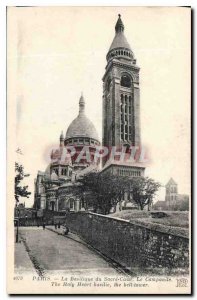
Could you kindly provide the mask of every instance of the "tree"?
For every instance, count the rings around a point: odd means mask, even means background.
[[[85,193],[90,192],[92,193],[93,203],[94,212],[99,212],[103,214],[109,214],[112,207],[116,205],[120,200],[127,183],[127,182],[124,177],[119,177],[112,175],[104,174],[95,172],[91,172],[83,177],[80,181],[82,185],[81,186],[81,194]]]
[[[125,177],[99,173],[93,172],[86,175],[80,180],[81,182],[80,190],[78,190],[79,193],[84,194],[84,192],[89,192],[90,190],[92,194],[94,211],[99,212],[105,214],[109,214],[112,207],[116,206],[118,202],[120,202],[125,191],[127,191],[131,193],[133,201],[134,201],[142,211],[146,205],[150,205],[155,194],[161,185],[157,182],[150,178],[146,177]]]
[[[178,200],[176,201],[171,209],[171,210],[176,211],[189,211],[189,199],[181,199],[183,200]]]
[[[16,205],[19,201],[19,198],[22,197],[30,198],[29,197],[29,196],[31,193],[32,192],[28,192],[28,185],[26,186],[21,186],[20,184],[22,180],[26,177],[30,176],[30,174],[28,174],[24,173],[24,167],[21,165],[15,162],[15,173],[16,171],[15,180],[15,197]]]
[[[130,190],[132,194],[132,197],[133,199],[140,208],[142,211],[144,208],[144,207],[151,204],[154,196],[155,194],[161,186],[162,185],[158,182],[157,182],[150,178],[146,177],[132,177],[134,178],[130,179]]]

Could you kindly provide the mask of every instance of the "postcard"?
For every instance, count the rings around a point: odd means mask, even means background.
[[[7,293],[13,294],[191,294],[191,98],[191,7],[185,7],[51,7],[11,7],[7,7]]]

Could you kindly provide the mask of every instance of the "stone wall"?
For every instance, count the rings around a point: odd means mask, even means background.
[[[165,268],[169,269],[180,268],[188,268],[189,262],[189,242],[188,238],[161,232],[150,229],[140,225],[135,225],[128,221],[92,213],[80,212],[78,213],[71,213],[67,215],[66,222],[70,229],[72,231],[78,234],[87,242],[102,253],[115,261],[124,267],[130,270],[137,268],[146,269]]]

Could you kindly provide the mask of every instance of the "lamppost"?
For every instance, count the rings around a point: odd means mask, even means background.
[[[25,215],[25,226],[27,226],[27,221],[28,217],[29,216]]]
[[[17,226],[16,237],[16,243],[18,243],[19,238],[18,240],[19,234],[19,221],[20,211],[18,207],[16,209],[18,218],[17,222]]]

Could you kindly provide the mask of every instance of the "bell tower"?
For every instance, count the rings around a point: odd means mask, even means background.
[[[115,28],[115,36],[106,57],[107,63],[103,79],[103,146],[110,147],[115,146],[121,149],[121,146],[140,146],[140,105],[139,82],[139,68],[136,64],[136,60],[133,52],[124,34],[124,25],[121,19],[121,15],[118,15],[118,19]]]

